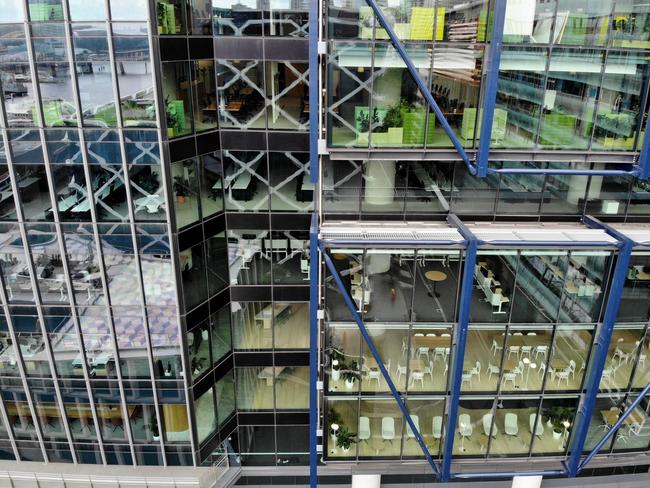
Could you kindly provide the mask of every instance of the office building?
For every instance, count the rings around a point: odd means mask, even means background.
[[[0,473],[7,478],[31,471],[36,480],[59,473],[62,479],[142,475],[152,481],[210,486],[244,476],[244,482],[265,482],[257,475],[292,476],[291,483],[307,483],[311,453],[318,453],[320,483],[347,482],[359,468],[401,483],[534,473],[555,477],[647,472],[650,363],[646,362],[650,313],[650,192],[650,144],[646,143],[650,10],[639,1],[437,0],[410,2],[271,0],[0,0],[1,166],[0,333]],[[611,436],[583,470],[580,464],[605,435]]]

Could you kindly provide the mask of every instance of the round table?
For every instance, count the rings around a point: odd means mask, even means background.
[[[448,276],[444,272],[432,270],[425,273],[425,277],[429,280],[433,282],[433,293],[436,297],[440,297],[440,294],[436,290],[436,283],[446,280]]]

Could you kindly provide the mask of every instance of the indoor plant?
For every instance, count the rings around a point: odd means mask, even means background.
[[[343,368],[341,368],[341,378],[345,381],[346,389],[352,389],[356,380],[360,379],[360,374],[358,371],[358,365],[356,361],[353,361],[350,365]]]
[[[187,192],[185,186],[185,179],[181,176],[175,176],[174,179],[173,188],[176,198],[177,203],[182,204],[186,202]]]
[[[351,432],[345,427],[341,427],[338,433],[336,443],[337,447],[341,448],[343,452],[348,452],[350,448],[352,443],[356,443],[356,438],[355,440],[356,433]]]
[[[150,421],[148,425],[146,426],[151,430],[152,436],[152,440],[155,441],[159,441],[160,439],[160,435],[157,420],[156,414],[152,414],[150,417]]]

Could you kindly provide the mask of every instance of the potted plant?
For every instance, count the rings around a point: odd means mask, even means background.
[[[181,176],[175,176],[174,179],[173,188],[176,198],[177,203],[181,204],[185,203],[187,195],[184,178]]]
[[[372,132],[372,146],[397,146],[402,144],[403,132],[403,120],[400,108],[402,104],[398,103],[385,109],[375,109],[377,112],[377,122],[373,115],[373,123],[370,128]]]
[[[346,388],[350,390],[353,389],[355,381],[357,381],[360,377],[358,370],[358,365],[356,361],[353,361],[351,364],[341,371],[341,377],[345,382]]]
[[[355,440],[356,433],[350,432],[346,427],[341,427],[338,433],[336,443],[337,447],[341,448],[344,453],[347,453],[350,449],[352,443],[356,443],[356,438]]]
[[[553,429],[553,438],[558,441],[562,436],[566,427],[565,426],[565,422],[569,421],[573,416],[573,409],[567,407],[555,406],[546,410],[545,414],[547,418],[547,426]]]
[[[160,435],[157,420],[156,414],[152,414],[150,417],[150,421],[148,425],[146,426],[151,430],[152,436],[152,440],[155,441],[159,441],[160,439]]]

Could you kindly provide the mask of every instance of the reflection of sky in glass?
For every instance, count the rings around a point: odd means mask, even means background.
[[[147,14],[148,10],[146,5],[147,1],[145,0],[110,0],[112,20],[146,20],[148,16]],[[82,1],[86,0],[79,0]]]
[[[22,2],[14,0],[0,0],[0,23],[9,22],[23,22],[23,15]],[[86,1],[84,0],[77,0],[80,1]]]

